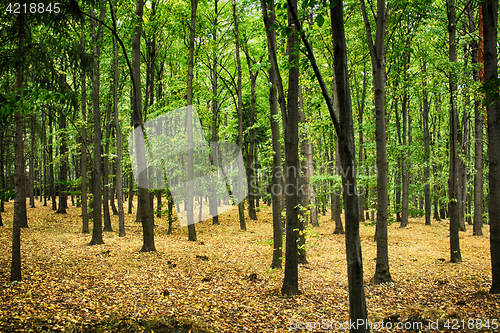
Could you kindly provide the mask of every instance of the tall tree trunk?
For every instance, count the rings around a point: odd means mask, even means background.
[[[425,225],[431,225],[431,210],[430,181],[430,150],[429,127],[428,121],[429,117],[429,109],[428,96],[426,86],[427,79],[426,76],[426,64],[424,59],[422,70],[423,69],[424,78],[422,83],[423,87],[423,127],[425,156],[424,159],[424,181],[425,185],[424,189],[425,203]]]
[[[132,56],[133,54],[132,66],[133,92],[133,107],[132,120],[134,129],[141,129],[135,131],[135,141],[136,147],[139,146],[141,139],[141,130],[143,130],[142,103],[140,71],[140,51],[142,27],[142,19],[144,3],[143,0],[137,0],[136,5],[136,15],[137,23],[134,31]],[[136,155],[138,170],[144,170],[138,174],[138,209],[143,231],[143,244],[140,252],[145,252],[156,251],[154,239],[154,222],[149,202],[150,198],[148,190],[148,175],[146,165],[146,158],[144,149],[139,149],[139,153]]]
[[[103,160],[103,198],[102,200],[103,208],[104,226],[103,231],[112,231],[111,221],[109,209],[110,190],[109,183],[109,144],[111,133],[111,103],[109,103],[106,110],[105,119],[105,136],[106,136],[104,153]]]
[[[257,76],[258,72],[254,72],[252,69],[252,63],[249,52],[245,45],[245,50],[250,79],[251,91],[251,100],[249,120],[249,146],[247,154],[248,180],[249,187],[248,190],[248,215],[251,220],[257,220],[255,208],[255,198],[258,191],[256,184],[257,180],[255,176],[254,164],[255,140],[255,130],[252,128],[255,122],[255,109],[256,97],[255,88]]]
[[[410,128],[408,111],[409,101],[408,88],[409,90],[408,70],[410,63],[410,51],[403,51],[403,57],[404,61],[403,66],[403,82],[404,80],[402,103],[402,143],[404,148],[406,149],[400,157],[401,163],[402,187],[401,223],[399,227],[404,228],[408,226],[409,206],[409,190],[410,176],[409,171],[412,168],[408,165],[412,162],[408,158],[408,164],[406,155],[410,151],[408,145],[408,137],[410,137]],[[405,47],[410,48],[410,43],[409,38],[407,38]]]
[[[68,192],[67,194],[67,178],[68,174],[67,151],[67,142],[66,135],[64,132],[61,136],[61,142],[59,148],[59,158],[60,162],[59,175],[59,202],[58,209],[56,213],[61,214],[66,214]],[[65,131],[66,127],[66,116],[61,109],[59,116],[59,130]],[[64,83],[66,82],[64,78]],[[61,75],[63,77],[65,76]]]
[[[101,174],[102,148],[101,143],[102,139],[101,126],[101,118],[99,93],[100,85],[100,61],[101,41],[103,33],[103,26],[99,24],[97,35],[95,29],[95,22],[92,18],[91,22],[92,34],[92,41],[94,64],[92,80],[92,92],[93,118],[93,143],[94,149],[92,175],[92,197],[93,220],[92,238],[89,245],[93,245],[104,244],[102,236],[102,207],[101,203],[102,199],[101,194]],[[105,15],[105,5],[103,2],[100,7],[100,14],[99,19],[102,21]],[[91,17],[93,17],[93,10],[91,10]]]
[[[344,234],[344,230],[341,217],[342,213],[341,204],[341,200],[342,190],[338,191],[333,188],[331,196],[331,210],[332,218],[335,224],[335,228],[333,234]],[[331,164],[333,169],[333,161],[335,155],[335,163],[334,173],[342,176],[342,168],[340,158],[340,149],[338,139],[333,145],[333,131],[331,134],[332,145],[331,143]],[[338,115],[340,111],[338,98],[336,93],[333,93],[333,101],[336,114]],[[335,74],[334,72],[333,85],[333,91],[336,92],[337,91],[337,85],[335,79]],[[335,154],[334,156],[333,150],[333,146],[335,146]]]
[[[299,78],[298,49],[299,40],[296,26],[291,14],[297,12],[297,0],[288,0],[288,26],[292,29],[288,39],[288,54],[290,67],[289,72],[287,103],[288,113],[287,115],[285,139],[285,174],[287,174],[285,191],[286,199],[286,246],[284,278],[281,293],[288,296],[300,294],[298,287],[298,248],[297,244],[299,223],[298,190],[298,183],[300,175],[297,174],[299,169],[298,148],[299,141],[298,134],[298,129],[299,107],[298,103],[299,91]]]
[[[450,101],[449,144],[450,153],[449,172],[449,181],[448,179],[449,193],[448,212],[450,219],[450,262],[461,262],[461,257],[459,241],[459,206],[458,202],[459,198],[458,179],[459,173],[458,167],[459,161],[457,145],[458,119],[456,101],[456,75],[452,72],[450,76],[449,89],[450,87]],[[456,28],[455,5],[454,0],[447,0],[447,6],[448,26],[449,38],[448,42],[449,50],[449,61],[453,63],[457,61],[456,48]]]
[[[36,133],[36,114],[33,114],[31,118],[31,131],[30,129],[31,142],[29,162],[29,179],[28,184],[29,188],[30,208],[35,208],[35,188],[34,183],[35,179],[34,154],[36,139],[35,141]]]
[[[219,13],[218,8],[218,0],[214,0],[214,16],[212,36],[215,47],[213,48],[212,57],[212,69],[211,73],[212,89],[212,146],[218,141],[218,113],[219,109],[218,102],[218,72],[217,67],[218,53],[218,43],[217,39],[218,25],[218,17]],[[209,199],[210,213],[212,216],[212,221],[214,225],[219,225],[217,192],[215,179],[212,179],[211,190],[212,194]],[[212,165],[217,169],[218,154],[218,149],[212,149]]]
[[[113,38],[114,61],[113,74],[113,100],[114,122],[117,143],[116,144],[117,155],[116,160],[116,175],[115,177],[118,208],[119,226],[119,237],[124,237],[125,235],[124,213],[123,198],[123,189],[122,166],[122,136],[119,118],[118,107],[118,81],[119,77],[118,66],[118,51],[116,38]],[[116,2],[115,2],[113,10],[116,10]]]
[[[371,29],[366,12],[364,0],[361,0],[361,4],[367,35],[372,63],[373,75],[373,86],[375,110],[376,126],[375,134],[376,138],[377,160],[377,197],[378,201],[377,210],[376,232],[377,248],[377,261],[375,274],[371,280],[374,283],[378,284],[392,281],[389,269],[387,232],[388,206],[388,198],[387,189],[388,185],[387,178],[386,138],[385,107],[385,89],[386,85],[385,78],[386,74],[385,63],[385,47],[384,40],[386,28],[387,17],[385,11],[385,0],[377,0],[377,11],[375,43],[373,42]]]
[[[23,135],[23,116],[20,110],[15,113],[15,123],[14,158],[15,170],[14,181],[16,196],[14,200],[14,210],[12,240],[12,255],[10,281],[19,281],[22,279],[21,264],[21,228],[27,225],[26,198],[25,188],[26,184],[25,165]],[[17,56],[16,73],[14,87],[16,94],[21,94],[21,89],[23,85],[24,57],[25,27],[25,18],[22,11],[18,16],[19,31]],[[25,2],[21,0],[21,6]]]
[[[83,118],[81,129],[82,144],[81,151],[81,199],[82,221],[82,233],[89,233],[88,212],[87,204],[88,200],[87,193],[87,137],[86,130],[87,114],[86,110],[87,106],[86,87],[86,76],[85,65],[82,61],[81,66],[81,104],[82,120]],[[82,52],[85,52],[85,22],[84,17],[82,14],[81,25],[81,33],[80,40]]]
[[[495,294],[500,294],[500,205],[498,204],[500,201],[500,106],[498,90],[497,38],[498,0],[484,0],[482,4],[484,31],[484,85],[487,95],[488,137],[489,165],[489,186],[490,190],[489,199],[490,241],[490,246],[492,273],[492,284],[490,289],[490,293]]]
[[[242,84],[241,82],[242,74],[240,56],[239,28],[237,13],[236,8],[236,0],[232,0],[232,7],[234,27],[235,41],[235,53],[237,65],[237,93],[238,103],[237,107],[238,119],[238,145],[242,150],[243,144],[243,122],[242,89]],[[241,201],[238,205],[240,228],[242,230],[246,230],[246,223],[244,213],[244,202],[245,201]],[[243,194],[242,190],[242,186],[240,183],[238,186],[238,199],[242,200]],[[243,176],[241,168],[238,168],[238,179],[242,179]]]
[[[51,209],[56,212],[57,208],[56,196],[55,179],[54,167],[53,160],[54,162],[53,155],[53,111],[51,107],[49,105],[49,159],[50,163],[49,172],[49,177],[51,197],[51,204],[52,202]]]
[[[480,98],[476,97],[474,99],[474,148],[475,153],[474,160],[474,167],[476,171],[474,175],[474,196],[473,235],[478,236],[482,236],[483,234],[482,230],[483,198],[483,161],[482,157],[483,153],[483,119],[481,102]],[[470,43],[472,61],[473,65],[473,78],[475,81],[479,81],[479,72],[477,68],[478,60],[478,40],[472,39]],[[473,6],[469,4],[467,8],[469,23],[469,31],[473,36],[476,32],[474,17],[474,10]]]
[[[339,121],[334,121],[339,139],[340,155],[343,170],[347,172],[342,178],[345,213],[346,236],[345,240],[346,245],[349,297],[349,306],[350,322],[356,322],[360,320],[365,324],[367,320],[367,312],[363,281],[363,272],[362,257],[359,230],[358,202],[355,165],[355,155],[354,132],[352,116],[352,108],[347,65],[347,51],[344,28],[343,2],[339,0],[336,6],[331,9],[331,17],[334,57],[334,63],[337,98],[339,102]],[[358,325],[350,331],[359,332],[367,332],[370,330],[364,325]],[[328,101],[331,118],[336,120],[332,105]],[[317,78],[322,77],[318,69],[315,70]],[[324,87],[323,96],[327,95],[327,91]],[[341,129],[338,123],[342,124]]]
[[[188,241],[196,241],[197,239],[194,221],[194,209],[193,205],[194,195],[194,190],[192,184],[192,180],[194,179],[192,142],[193,138],[192,129],[192,109],[193,89],[192,87],[193,81],[194,56],[196,25],[196,13],[198,4],[198,0],[191,0],[191,17],[190,30],[189,53],[188,75],[187,88],[187,105],[188,103],[187,112],[188,146],[187,163],[188,167],[187,174],[189,183],[187,197],[185,207],[187,211],[188,237]]]
[[[358,174],[362,174],[360,172],[363,166],[363,158],[364,142],[362,126],[363,124],[363,116],[365,105],[367,85],[366,68],[366,63],[365,61],[363,72],[363,88],[362,93],[361,100],[358,105],[358,124],[359,128],[358,133],[359,151],[358,160]],[[366,191],[366,189],[362,189],[359,193],[359,212],[360,222],[365,222],[364,211],[364,194]],[[355,77],[355,75],[352,76]]]
[[[271,84],[269,99],[271,115],[272,144],[273,150],[273,164],[271,184],[272,213],[273,215],[273,254],[271,268],[282,268],[282,235],[283,231],[281,219],[281,210],[280,197],[282,188],[278,173],[281,168],[281,146],[279,140],[280,135],[278,118],[278,101],[277,90],[278,86],[282,86],[281,77],[278,70],[273,63],[273,56],[276,57],[276,31],[274,27],[275,21],[275,13],[274,0],[269,1],[269,8],[268,10],[266,0],[261,0],[261,6],[266,29],[269,58],[271,65],[269,71],[269,76]]]

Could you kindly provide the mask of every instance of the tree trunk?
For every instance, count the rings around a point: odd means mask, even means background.
[[[489,162],[489,200],[490,244],[491,261],[492,271],[492,284],[490,289],[490,293],[495,294],[500,294],[500,205],[498,204],[500,201],[500,106],[498,88],[497,39],[498,0],[484,1],[482,3],[484,31],[484,86],[486,89],[486,101],[488,121],[488,140]]]
[[[26,198],[25,188],[26,184],[26,177],[25,172],[26,168],[24,155],[23,128],[23,116],[20,110],[15,113],[15,122],[14,159],[15,168],[14,183],[16,196],[14,200],[14,210],[12,240],[12,255],[10,281],[21,281],[22,277],[21,266],[21,228],[27,225]],[[14,89],[17,94],[21,94],[20,90],[23,86],[24,58],[25,26],[25,20],[23,12],[18,16],[19,29],[16,72]],[[25,2],[21,1],[21,6]]]
[[[104,153],[103,160],[103,197],[102,201],[103,207],[104,226],[103,231],[112,231],[111,221],[109,209],[110,190],[109,183],[109,144],[111,132],[111,111],[112,105],[109,103],[106,110],[105,119],[105,136],[106,136]]]
[[[188,168],[187,172],[188,182],[188,191],[185,206],[187,213],[188,235],[188,241],[197,241],[196,230],[194,223],[194,207],[193,209],[194,192],[192,180],[194,179],[193,162],[193,152],[192,148],[193,144],[192,123],[192,109],[193,89],[192,87],[193,81],[194,56],[196,25],[196,13],[198,4],[198,0],[191,0],[191,17],[189,51],[188,77],[187,86],[187,121],[186,123],[188,131],[188,147],[187,162]]]
[[[35,208],[35,191],[34,182],[35,178],[34,155],[35,146],[36,140],[35,141],[36,133],[36,114],[33,114],[31,118],[31,129],[30,133],[31,137],[31,142],[29,162],[29,188],[30,208]]]
[[[483,234],[482,230],[483,198],[483,128],[483,119],[481,102],[480,98],[476,97],[474,99],[474,144],[475,150],[474,163],[474,167],[476,171],[474,175],[474,200],[473,231],[473,235],[478,236],[482,236]],[[479,81],[479,72],[477,68],[478,60],[478,41],[473,38],[470,44],[473,67],[473,78],[475,81]],[[468,5],[469,31],[471,35],[475,35],[474,9],[472,5]]]
[[[388,206],[388,198],[387,189],[388,185],[387,176],[386,139],[385,106],[385,88],[386,84],[385,79],[386,74],[385,63],[385,49],[384,40],[386,28],[387,17],[385,11],[385,1],[381,0],[377,0],[377,8],[376,31],[375,43],[373,43],[371,30],[366,11],[364,0],[361,0],[362,11],[366,29],[372,63],[373,75],[373,86],[375,110],[376,126],[375,134],[376,138],[377,159],[377,197],[378,201],[377,210],[376,232],[377,250],[377,261],[375,274],[371,280],[374,283],[378,284],[392,281],[389,269],[387,232]]]
[[[52,163],[54,159],[53,156],[53,110],[49,105],[49,148],[49,177],[50,188],[51,202],[51,209],[56,212],[57,208],[56,195],[55,181],[54,164]]]
[[[67,189],[67,177],[68,173],[67,160],[67,142],[66,135],[64,132],[61,136],[61,141],[59,149],[59,158],[60,162],[59,175],[59,202],[58,209],[56,213],[61,214],[66,214],[67,202],[67,196],[68,198]],[[66,120],[66,116],[61,109],[59,116],[59,130],[65,130],[67,121]],[[65,76],[63,75],[60,76],[63,77]],[[63,79],[61,78],[61,82]],[[64,81],[65,84],[65,78]]]
[[[92,34],[92,39],[94,66],[92,80],[92,95],[94,135],[93,139],[94,151],[93,158],[92,181],[92,198],[93,220],[92,238],[89,245],[93,245],[104,244],[102,237],[101,194],[101,174],[102,148],[101,144],[102,138],[100,118],[101,118],[99,99],[100,79],[100,52],[101,50],[100,43],[103,33],[103,26],[99,24],[98,33],[95,32],[95,23],[93,19],[91,20]],[[100,12],[99,20],[103,21],[105,14],[105,6],[101,3]],[[91,10],[91,16],[93,17],[93,10]]]
[[[119,224],[119,237],[124,237],[125,235],[124,213],[123,200],[123,189],[122,166],[122,134],[119,120],[118,105],[118,81],[119,77],[118,66],[118,51],[116,38],[113,38],[114,61],[113,76],[113,100],[114,122],[117,143],[116,144],[117,155],[116,160],[116,177],[115,175],[118,208]],[[116,8],[116,1],[113,9],[114,11]]]
[[[450,100],[449,145],[450,153],[449,176],[448,184],[449,188],[449,193],[448,212],[450,219],[450,262],[461,262],[461,257],[459,241],[459,206],[458,202],[459,198],[458,179],[459,174],[458,169],[458,156],[457,143],[458,117],[456,107],[456,76],[451,72],[449,85],[450,89]],[[455,6],[454,0],[447,0],[447,6],[448,26],[449,38],[448,42],[449,50],[449,62],[457,62],[456,49],[456,29]]]
[[[288,26],[292,29],[288,39],[288,54],[290,67],[289,72],[289,83],[287,99],[288,113],[287,115],[285,139],[285,174],[287,174],[285,191],[286,199],[286,244],[285,267],[283,283],[281,293],[288,296],[297,295],[301,293],[298,288],[298,248],[297,244],[299,223],[298,190],[298,168],[299,164],[298,153],[298,143],[299,145],[298,130],[299,106],[298,104],[299,86],[298,48],[299,40],[297,32],[297,26],[292,18],[292,13],[296,13],[297,9],[297,0],[288,0]]]
[[[269,1],[269,11],[266,0],[261,0],[261,6],[263,14],[264,23],[266,28],[268,52],[271,65],[269,71],[269,76],[271,84],[269,99],[271,115],[272,144],[273,150],[273,166],[270,192],[271,190],[273,222],[273,254],[271,268],[282,268],[282,235],[283,231],[281,219],[281,213],[280,196],[282,188],[278,173],[281,168],[281,146],[279,140],[280,135],[278,118],[278,104],[277,87],[282,86],[281,77],[278,70],[273,64],[273,56],[276,57],[275,51],[276,49],[276,31],[273,25],[275,24],[275,13],[274,0]]]
[[[242,76],[240,56],[239,29],[238,19],[236,9],[236,1],[234,0],[232,2],[233,21],[234,23],[235,45],[235,53],[237,65],[237,89],[238,103],[237,107],[238,119],[238,145],[242,150],[243,136],[243,126],[242,85],[241,81]],[[246,223],[244,215],[244,201],[241,201],[238,205],[240,228],[242,230],[246,230]],[[238,199],[241,200],[243,196],[242,191],[242,186],[243,185],[239,184],[238,189]],[[242,179],[243,176],[241,168],[238,168],[238,179]]]
[[[88,212],[87,204],[88,200],[87,195],[87,138],[86,129],[87,115],[86,108],[87,104],[86,89],[86,76],[85,65],[82,61],[81,66],[81,105],[82,119],[81,134],[82,138],[81,157],[81,199],[82,221],[82,233],[89,233]],[[82,14],[81,25],[81,35],[80,40],[82,52],[85,52],[85,22],[84,17]]]
[[[426,73],[426,64],[424,59],[423,68],[424,78],[422,83],[423,87],[423,127],[425,156],[424,159],[424,180],[425,186],[424,190],[425,202],[425,225],[431,225],[431,210],[430,181],[430,151],[429,128],[428,122],[429,114],[429,108],[428,97],[426,87],[426,83],[427,79],[425,75]]]
[[[141,130],[143,130],[142,103],[140,71],[140,42],[142,30],[142,19],[144,3],[143,0],[137,0],[136,5],[136,17],[138,21],[134,31],[132,56],[133,54],[132,67],[133,93],[132,100],[133,104],[132,123],[135,130],[135,142],[136,148],[141,143]],[[154,239],[154,225],[153,216],[149,205],[150,198],[148,190],[148,176],[147,172],[145,150],[139,149],[137,155],[136,154],[138,170],[144,170],[138,174],[138,215],[142,223],[143,237],[143,244],[140,252],[145,252],[156,251]]]
[[[352,111],[347,64],[347,51],[344,28],[343,2],[340,0],[335,7],[331,9],[331,17],[334,57],[334,63],[337,98],[339,102],[339,121],[335,121],[337,133],[339,138],[340,156],[342,167],[346,172],[346,176],[343,175],[343,195],[345,208],[346,234],[346,245],[349,297],[349,311],[351,323],[361,320],[365,324],[367,320],[367,313],[363,282],[363,269],[359,230],[358,202],[355,165],[355,155],[354,132],[352,116]],[[360,325],[350,331],[359,332],[367,332],[370,330],[364,325]],[[329,108],[331,117],[335,120],[333,108],[330,101]],[[318,69],[316,75],[318,79],[321,75]],[[328,95],[325,88],[323,95]],[[340,121],[341,126],[337,125]]]

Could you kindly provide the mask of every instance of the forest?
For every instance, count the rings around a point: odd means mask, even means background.
[[[61,0],[5,1],[0,5],[0,331],[5,332],[371,332],[491,332],[500,330],[500,81],[498,75],[498,0],[201,0]]]

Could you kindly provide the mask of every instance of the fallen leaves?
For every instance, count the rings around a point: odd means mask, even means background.
[[[55,215],[47,206],[28,210],[30,228],[22,230],[23,282],[9,283],[12,204],[8,202],[4,216],[5,227],[0,228],[0,331],[35,330],[79,332],[88,331],[155,331],[176,326],[178,331],[265,332],[287,332],[291,319],[309,322],[325,320],[348,321],[348,296],[343,235],[333,235],[333,223],[323,216],[307,253],[309,265],[299,267],[299,286],[303,295],[291,298],[280,296],[283,271],[269,269],[272,252],[272,228],[269,208],[261,206],[257,221],[247,221],[248,232],[238,231],[237,209],[220,216],[220,226],[213,226],[210,221],[197,224],[199,242],[188,242],[185,228],[177,227],[172,235],[167,235],[167,220],[156,219],[155,237],[157,253],[139,253],[142,243],[140,224],[135,222],[135,215],[126,215],[127,237],[119,238],[116,233],[104,233],[104,245],[86,246],[91,236],[81,235],[80,210],[71,206],[67,215]],[[470,230],[460,235],[464,261],[458,265],[447,262],[449,247],[447,238],[448,224],[434,221],[432,226],[424,226],[422,219],[411,219],[408,229],[401,229],[394,225],[389,226],[389,254],[393,283],[375,286],[368,283],[375,269],[375,262],[367,259],[376,257],[376,245],[373,241],[374,226],[361,224],[365,288],[370,318],[379,320],[499,318],[499,297],[487,294],[490,280],[489,245],[487,227],[483,237],[473,237]],[[113,226],[117,225],[116,216],[112,216]]]

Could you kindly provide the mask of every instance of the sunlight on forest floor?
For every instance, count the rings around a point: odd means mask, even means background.
[[[118,216],[112,216],[114,232],[104,232],[104,245],[87,246],[91,236],[81,234],[80,208],[70,207],[67,215],[58,215],[37,202],[37,209],[28,209],[29,229],[22,229],[23,282],[9,283],[13,203],[6,203],[6,212],[2,214],[5,226],[0,228],[0,331],[7,332],[21,329],[40,331],[136,331],[189,332],[223,331],[228,332],[287,332],[292,318],[305,323],[326,320],[340,322],[348,320],[347,277],[343,235],[333,235],[334,226],[327,216],[319,216],[320,227],[308,230],[308,265],[299,267],[300,296],[287,298],[280,295],[283,271],[269,269],[272,251],[272,219],[270,206],[261,207],[257,221],[247,220],[247,232],[240,231],[236,208],[220,216],[221,226],[212,226],[211,220],[196,224],[199,242],[187,242],[187,228],[182,228],[175,222],[173,235],[168,235],[166,218],[156,219],[155,238],[157,253],[139,253],[142,243],[142,228],[133,215],[126,215],[126,237],[118,238]],[[412,218],[408,228],[400,230],[398,222],[389,226],[389,256],[394,284],[376,286],[369,283],[375,268],[376,244],[372,238],[376,227],[369,222],[360,225],[368,312],[371,321],[423,321],[453,318],[460,320],[498,318],[500,297],[488,295],[491,278],[489,247],[489,226],[484,227],[484,237],[472,237],[472,226],[460,234],[463,263],[449,264],[449,234],[447,221],[433,222],[432,226],[424,226],[424,218]]]

